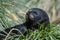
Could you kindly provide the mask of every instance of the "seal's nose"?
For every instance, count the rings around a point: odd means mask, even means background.
[[[30,20],[32,20],[33,22],[34,18],[34,17],[31,13],[29,16]]]

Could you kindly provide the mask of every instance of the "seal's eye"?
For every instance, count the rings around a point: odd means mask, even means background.
[[[32,12],[32,14],[38,15],[38,13],[36,12]]]
[[[30,11],[29,14],[36,15],[38,15],[38,13],[34,11]]]

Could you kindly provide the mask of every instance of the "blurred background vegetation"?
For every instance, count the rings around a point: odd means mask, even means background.
[[[60,18],[60,0],[0,0],[0,26],[1,24],[5,26],[5,27],[12,26],[13,26],[17,24],[20,24],[26,21],[24,20],[25,18],[26,11],[30,9],[31,8],[40,8],[46,11],[49,16],[50,20],[50,22],[52,22]],[[7,26],[7,24],[8,24],[8,25]]]
[[[57,20],[59,23],[60,21],[60,0],[0,0],[0,30],[2,30],[8,27],[12,27],[18,24],[23,24],[21,23],[25,22],[25,15],[27,11],[31,8],[39,8],[45,10],[49,16],[50,20],[50,22],[53,22],[54,20],[54,24]],[[56,21],[55,21],[55,20],[56,20]]]

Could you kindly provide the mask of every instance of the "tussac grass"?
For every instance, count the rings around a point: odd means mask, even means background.
[[[5,40],[9,40],[9,39],[13,40],[60,40],[60,26],[52,25],[50,27],[46,27],[44,30],[41,25],[39,28],[39,29],[33,32],[32,30],[29,30],[29,35],[25,36],[24,36],[22,32],[20,35],[18,35],[14,34],[13,37],[12,35],[11,37],[9,32],[7,36],[9,37],[5,38]],[[15,30],[16,30],[16,29],[15,28]],[[12,31],[12,30],[11,29],[11,31]],[[8,38],[8,39],[7,39],[7,38]]]

